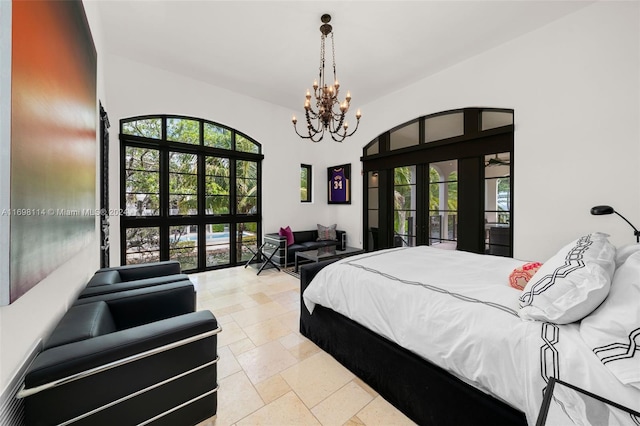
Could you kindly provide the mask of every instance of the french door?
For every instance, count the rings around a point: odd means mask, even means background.
[[[470,108],[451,111],[421,118],[382,134],[364,148],[362,160],[366,175],[364,192],[365,206],[364,217],[365,247],[369,250],[392,247],[426,245],[442,248],[505,256],[512,256],[512,187],[513,111]]]

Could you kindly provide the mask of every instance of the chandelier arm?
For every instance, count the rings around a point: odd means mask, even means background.
[[[346,137],[346,135],[341,135],[338,133],[330,133],[333,140],[337,142],[343,142]],[[336,138],[336,136],[337,135],[341,138]]]
[[[344,137],[349,137],[353,135],[357,130],[359,125],[359,119],[357,119],[355,128],[354,129],[351,133],[345,135],[347,136]]]
[[[294,128],[295,131],[298,136],[304,139],[309,139],[313,142],[316,143],[321,141],[323,137],[323,130],[317,131],[312,127],[307,127],[308,134],[307,136],[303,135],[298,132],[296,124],[293,124]],[[320,137],[316,139],[314,138],[318,135],[320,135]]]

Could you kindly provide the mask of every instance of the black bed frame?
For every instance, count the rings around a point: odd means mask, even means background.
[[[335,311],[317,305],[311,316],[302,302],[302,294],[318,271],[336,260],[331,260],[301,267],[300,273],[301,303],[300,332],[331,355],[343,365],[377,391],[380,395],[419,425],[527,425],[525,414],[501,401],[467,384],[426,360],[369,330]]]

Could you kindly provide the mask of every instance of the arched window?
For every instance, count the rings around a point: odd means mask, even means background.
[[[179,260],[184,271],[196,271],[237,265],[247,260],[260,244],[261,234],[261,145],[246,135],[223,125],[202,119],[182,116],[159,115],[127,118],[120,121],[121,161],[121,251],[123,264],[143,263],[161,260]]]

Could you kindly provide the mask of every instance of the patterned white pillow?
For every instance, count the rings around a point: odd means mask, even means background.
[[[628,257],[624,263],[616,270],[608,297],[592,314],[582,320],[579,330],[581,336],[588,346],[606,367],[623,383],[640,389],[640,252],[636,251]]]
[[[608,234],[594,233],[579,238],[562,248],[539,269],[526,285],[520,298],[520,317],[524,319],[546,321],[558,324],[566,324],[580,320],[592,312],[607,297],[615,267],[615,248],[608,240]]]
[[[336,235],[336,231],[337,223],[329,226],[325,226],[317,223],[318,235],[317,241],[333,240],[337,239]]]

